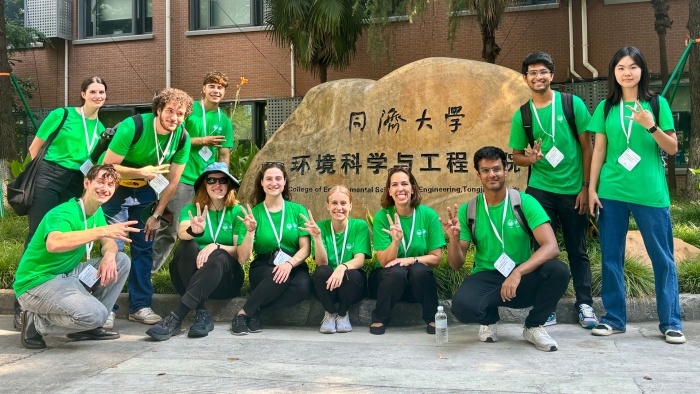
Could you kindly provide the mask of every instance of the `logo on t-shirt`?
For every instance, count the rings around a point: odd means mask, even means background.
[[[557,122],[562,123],[564,118],[563,117],[562,115],[558,115],[557,118]]]
[[[346,244],[346,250],[351,250],[353,248],[353,244]]]
[[[520,226],[520,224],[516,221],[518,220],[509,219],[507,222],[508,227],[511,228],[519,228]]]
[[[298,228],[298,225],[295,223],[290,223],[286,224],[287,231],[288,230],[292,230],[294,227],[294,229]]]
[[[415,236],[421,237],[428,233],[426,229],[418,229],[415,234],[417,235]]]
[[[228,231],[232,230],[232,225],[230,223],[226,222],[224,222],[222,226],[224,231]]]

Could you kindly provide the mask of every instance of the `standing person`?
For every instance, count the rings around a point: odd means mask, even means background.
[[[24,310],[21,315],[22,329],[20,340],[22,346],[31,349],[41,349],[47,346],[42,336],[53,334],[66,334],[70,338],[78,340],[106,340],[120,338],[118,333],[105,331],[102,327],[127,278],[130,267],[129,257],[119,251],[114,239],[127,240],[127,234],[140,231],[130,226],[137,222],[133,221],[108,226],[101,208],[102,204],[111,198],[119,182],[119,175],[111,165],[92,166],[83,182],[86,191],[82,198],[74,198],[50,210],[41,221],[19,264],[13,287]],[[100,241],[102,256],[90,259],[90,255],[95,241]]]
[[[669,208],[670,201],[663,163],[659,153],[659,148],[671,155],[677,153],[678,147],[671,110],[665,98],[654,93],[649,86],[650,79],[647,65],[640,51],[636,47],[628,46],[616,52],[609,65],[608,98],[597,106],[588,129],[596,134],[589,194],[590,210],[599,209],[598,219],[602,257],[602,281],[601,296],[607,313],[600,320],[600,324],[593,329],[592,334],[602,336],[626,332],[626,292],[624,282],[624,269],[626,238],[631,212],[640,231],[654,271],[657,308],[660,323],[659,328],[668,343],[676,344],[685,343],[682,327],[677,275],[674,261],[672,225]]]
[[[402,301],[422,304],[422,318],[427,325],[427,334],[435,334],[435,315],[438,305],[437,287],[435,277],[431,269],[439,266],[442,257],[441,248],[446,245],[438,215],[433,209],[421,204],[420,188],[409,167],[394,167],[389,169],[385,188],[381,198],[382,209],[375,214],[373,225],[373,241],[378,260],[375,270],[370,273],[369,282],[370,296],[378,301],[372,315],[371,334],[382,335],[391,319],[391,311],[397,302]]]
[[[72,198],[78,198],[82,194],[84,176],[93,164],[89,157],[99,136],[105,128],[98,119],[98,112],[106,100],[107,85],[103,79],[96,76],[85,78],[81,85],[81,96],[82,106],[56,109],[50,113],[42,123],[29,149],[30,156],[33,160],[41,148],[52,133],[58,133],[49,147],[36,175],[33,201],[28,211],[29,230],[24,245],[26,249],[41,221],[50,210]],[[19,302],[15,301],[15,328],[21,331]]]
[[[229,166],[230,150],[234,147],[233,128],[231,121],[222,111],[219,106],[225,95],[229,80],[227,76],[219,72],[210,72],[204,78],[202,90],[202,99],[193,105],[192,113],[185,119],[185,128],[188,132],[191,144],[190,154],[177,187],[168,205],[168,209],[174,214],[175,222],[170,226],[165,226],[157,230],[153,245],[153,262],[152,273],[157,272],[163,264],[171,252],[177,237],[179,217],[183,207],[191,202],[195,195],[194,183],[207,166],[215,162],[222,162]]]
[[[452,312],[461,323],[480,323],[478,338],[483,342],[498,342],[497,323],[500,319],[498,307],[522,308],[533,307],[525,321],[523,337],[542,351],[556,351],[559,347],[543,327],[549,315],[565,292],[571,275],[565,263],[555,259],[559,254],[558,245],[547,214],[537,200],[531,196],[505,187],[507,172],[506,153],[495,147],[483,147],[474,154],[473,164],[485,191],[457,209],[456,203],[453,211],[447,208],[447,219],[442,223],[445,234],[449,237],[448,248],[448,262],[455,271],[463,267],[470,242],[475,245],[474,267],[453,297]],[[532,253],[530,232],[541,247]],[[475,214],[469,218],[469,211]]]
[[[352,195],[346,187],[339,185],[331,188],[327,196],[326,207],[332,218],[316,223],[310,211],[303,230],[308,232],[313,239],[315,260],[317,265],[313,278],[316,295],[326,311],[320,330],[321,333],[344,333],[352,331],[348,311],[350,306],[362,300],[366,285],[366,275],[362,269],[365,260],[372,257],[369,228],[364,220],[348,217],[352,207]]]
[[[192,203],[184,207],[181,213],[178,234],[180,242],[173,259],[169,266],[172,283],[176,290],[182,297],[180,304],[167,316],[157,324],[148,329],[146,333],[154,339],[162,341],[180,333],[182,321],[192,309],[196,311],[194,322],[189,328],[188,337],[204,337],[214,329],[214,322],[206,307],[206,299],[230,299],[239,295],[244,279],[243,269],[236,259],[237,255],[238,235],[244,225],[238,218],[245,215],[235,196],[235,189],[239,184],[238,180],[230,174],[226,163],[216,162],[206,167],[203,173],[193,182],[196,193]]]
[[[152,243],[156,230],[160,227],[168,202],[173,195],[178,184],[190,151],[189,137],[182,126],[185,118],[192,110],[192,100],[188,94],[180,90],[169,88],[161,91],[154,97],[152,104],[152,113],[138,115],[127,119],[120,123],[102,160],[106,164],[113,164],[122,177],[121,188],[117,189],[114,196],[103,208],[111,223],[129,220],[139,220],[142,216],[142,212],[150,205],[153,209],[145,223],[141,222],[136,226],[144,231],[130,234],[131,244],[132,267],[128,281],[129,299],[129,320],[151,325],[158,323],[162,318],[150,309],[153,290],[151,279],[152,257]],[[141,136],[134,142],[137,127],[141,129]],[[108,323],[113,324],[114,312],[110,316]],[[117,243],[123,251],[123,241]]]
[[[576,298],[575,309],[582,327],[591,329],[597,325],[597,318],[592,307],[591,274],[590,262],[587,253],[588,211],[588,192],[592,151],[591,137],[586,128],[591,117],[583,101],[577,96],[553,91],[550,86],[554,76],[554,65],[550,54],[539,52],[528,54],[522,65],[523,78],[532,91],[532,99],[513,115],[509,145],[513,150],[513,160],[516,165],[532,168],[526,192],[537,200],[550,218],[550,223],[555,233],[560,223],[573,281]],[[544,326],[556,324],[556,314],[552,313]]]
[[[310,241],[308,233],[300,228],[305,225],[301,215],[307,211],[302,205],[292,202],[288,178],[283,162],[265,162],[256,176],[252,210],[249,205],[244,220],[246,230],[245,234],[239,234],[238,261],[247,262],[255,250],[255,258],[250,264],[249,277],[252,292],[244,306],[233,319],[231,329],[233,335],[245,335],[249,332],[255,333],[263,331],[259,319],[261,312],[268,312],[298,304],[311,295],[312,285],[305,260],[310,254]]]

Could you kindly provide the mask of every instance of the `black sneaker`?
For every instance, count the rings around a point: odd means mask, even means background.
[[[22,330],[21,312],[23,312],[20,310],[15,310],[14,317],[13,325],[16,330],[21,332]]]
[[[257,333],[262,332],[263,328],[260,322],[259,317],[248,317],[247,320],[249,331],[249,332],[253,333]]]
[[[247,316],[242,314],[239,314],[234,317],[231,324],[231,331],[233,335],[247,335],[249,331],[248,325],[246,324]]]
[[[181,323],[179,319],[175,314],[171,312],[171,313],[159,322],[147,330],[146,334],[155,339],[159,341],[164,341],[170,339],[171,336],[176,336],[180,334],[181,330]]]
[[[36,330],[33,319],[33,314],[28,311],[21,311],[21,319],[22,329],[20,337],[20,341],[22,346],[29,349],[41,349],[46,348],[46,344],[41,335]]]
[[[204,337],[208,335],[208,333],[214,329],[213,317],[205,310],[196,311],[196,315],[193,323],[190,327],[188,333],[188,337],[193,338],[200,337]]]

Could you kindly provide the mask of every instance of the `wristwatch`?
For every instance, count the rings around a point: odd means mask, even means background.
[[[658,130],[659,128],[657,124],[654,124],[652,127],[647,130],[650,134],[652,134]]]
[[[590,186],[590,182],[588,181],[584,181],[583,183],[582,181],[582,186],[587,187],[588,187]]]
[[[151,216],[154,218],[158,220],[160,220],[162,216],[163,215],[160,215],[156,213],[155,213]]]

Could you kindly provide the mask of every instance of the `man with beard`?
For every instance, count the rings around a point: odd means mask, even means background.
[[[171,225],[159,229],[153,242],[153,262],[152,273],[157,272],[163,264],[170,253],[177,238],[177,232],[180,214],[184,206],[191,203],[195,195],[194,182],[209,164],[216,162],[224,162],[228,168],[230,151],[234,147],[233,130],[232,122],[219,106],[224,97],[229,81],[227,75],[215,71],[207,74],[204,79],[202,90],[202,99],[194,104],[192,112],[185,120],[185,127],[190,137],[191,148],[188,160],[179,183],[168,205],[168,209],[173,212],[175,222]]]
[[[545,211],[533,197],[505,187],[507,175],[506,155],[501,149],[494,147],[483,147],[475,153],[473,160],[477,175],[483,185],[483,192],[458,208],[455,203],[453,210],[447,207],[447,220],[442,221],[444,233],[449,237],[448,250],[448,262],[455,271],[464,265],[469,244],[474,243],[476,250],[473,269],[453,297],[452,312],[461,323],[477,323],[481,325],[478,337],[483,342],[498,342],[497,325],[499,318],[498,307],[521,308],[533,307],[525,321],[523,337],[542,351],[557,351],[557,344],[542,327],[567,288],[570,276],[568,267],[556,258],[559,254],[558,245]],[[530,233],[541,247],[532,253]]]
[[[105,331],[102,327],[127,278],[130,268],[129,257],[119,251],[115,240],[129,241],[127,234],[140,231],[132,226],[136,221],[107,225],[101,206],[112,197],[120,180],[119,175],[111,165],[98,165],[89,170],[83,183],[86,190],[82,198],[74,198],[52,209],[43,217],[18,266],[13,286],[23,310],[21,317],[22,329],[20,338],[22,346],[31,349],[41,349],[47,347],[42,335],[53,334],[64,334],[76,340],[106,340],[119,338],[119,333]],[[101,257],[89,258],[95,241],[99,241],[101,245]]]
[[[153,239],[162,222],[169,224],[163,217],[167,206],[175,191],[188,159],[190,150],[190,139],[182,125],[186,116],[192,112],[193,100],[186,92],[168,87],[154,97],[152,104],[152,113],[137,115],[120,123],[103,158],[103,163],[113,165],[122,176],[121,187],[103,209],[111,223],[142,219],[137,226],[144,231],[130,234],[132,266],[128,282],[129,298],[129,320],[151,325],[158,323],[162,318],[150,309],[153,290],[151,278]],[[108,323],[113,323],[114,314],[109,315]],[[119,241],[119,248],[123,251],[123,242]],[[141,131],[140,137],[136,129]],[[149,210],[143,215],[145,209]]]

